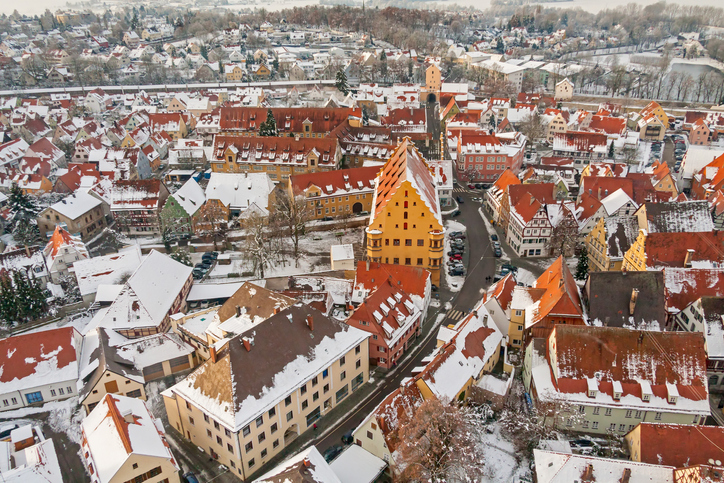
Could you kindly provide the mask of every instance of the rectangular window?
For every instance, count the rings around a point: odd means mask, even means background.
[[[275,439],[272,445],[273,448],[277,448],[279,445],[279,440],[277,439],[276,441]]]
[[[271,419],[271,417],[275,416],[276,410],[275,408],[271,408],[268,412],[268,415]]]
[[[593,410],[593,414],[595,415],[599,415],[600,411],[600,407],[594,407]]]
[[[287,422],[292,420],[293,418],[293,411],[291,411],[287,413],[286,418]]]
[[[400,240],[398,239],[393,239],[393,246],[400,246]]]
[[[242,433],[244,437],[249,435],[250,433],[250,426],[248,425],[242,429]]]
[[[51,389],[50,392],[51,396],[55,397],[56,396],[56,392],[55,389]]]
[[[597,428],[598,430],[599,423],[597,422],[593,422],[592,425],[592,429],[596,430]]]
[[[307,409],[308,405],[308,401],[306,400],[305,399],[302,403],[301,407],[302,409],[303,410]]]
[[[625,417],[627,418],[631,418],[633,411],[634,410],[627,410],[626,413]]]
[[[323,392],[326,394],[328,391],[329,393],[330,388],[329,384],[326,384],[323,388]]]
[[[323,378],[327,378],[329,373],[328,369],[325,369],[322,374],[322,376]]]
[[[255,465],[255,461],[252,457],[252,459],[250,459],[248,463],[248,467],[251,468]]]
[[[265,440],[265,433],[263,432],[261,432],[258,437],[259,444]]]
[[[245,450],[247,453],[251,451],[253,448],[253,444],[252,442],[248,442],[245,446]]]
[[[270,428],[270,432],[273,434],[274,433],[278,430],[278,427],[277,423],[273,423]]]
[[[660,412],[656,412],[655,416],[655,420],[657,420],[657,421],[662,419],[662,413]]]
[[[256,423],[256,427],[259,428],[263,423],[263,415],[257,418],[255,422]]]
[[[43,400],[42,393],[38,391],[38,392],[29,393],[25,395],[28,403],[31,404],[38,402],[42,402]]]
[[[291,396],[287,396],[285,399],[285,406],[289,406],[291,404],[292,400]]]
[[[340,361],[340,366],[344,365],[346,361],[346,360],[345,356],[342,356],[339,361]]]
[[[605,415],[606,416],[611,416],[612,410],[611,408],[606,408]]]
[[[345,385],[343,388],[337,391],[335,396],[336,398],[336,402],[338,403],[342,400],[347,397],[348,393],[348,385]]]

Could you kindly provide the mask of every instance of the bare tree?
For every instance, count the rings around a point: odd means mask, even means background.
[[[274,239],[274,231],[269,225],[267,218],[255,211],[245,218],[245,226],[247,233],[244,250],[252,263],[252,268],[254,273],[258,273],[261,279],[265,277],[265,270],[273,266],[278,257],[279,251]]]
[[[307,226],[313,215],[313,208],[305,199],[303,195],[297,195],[292,198],[285,190],[280,190],[276,198],[273,209],[273,219],[280,228],[284,230],[292,242],[293,248],[293,255],[297,268],[299,260],[299,241],[305,235]]]
[[[525,135],[531,143],[541,139],[545,136],[545,131],[546,129],[543,123],[540,115],[537,111],[529,116],[517,126],[519,131]]]
[[[442,402],[436,399],[431,399],[422,403],[411,417],[405,418],[399,432],[400,443],[397,449],[399,455],[398,464],[402,470],[399,480],[408,482],[429,481],[433,482],[448,481],[478,481],[483,473],[483,460],[482,447],[479,443],[477,435],[482,431],[480,418],[468,408]]]
[[[557,225],[552,228],[551,235],[548,241],[548,249],[551,256],[556,257],[560,256],[569,257],[573,255],[577,242],[579,230],[576,220],[571,215],[565,215],[558,223]]]

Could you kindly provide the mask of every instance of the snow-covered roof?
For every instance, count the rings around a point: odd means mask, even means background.
[[[169,460],[176,469],[180,470],[165,439],[162,422],[152,417],[143,400],[124,396],[107,394],[81,423],[81,427],[84,437],[83,452],[89,452],[86,460],[94,466],[99,482],[104,483],[111,481],[131,455],[136,455],[163,460]]]
[[[260,207],[266,209],[268,206],[269,193],[274,189],[274,184],[266,173],[249,173],[245,174],[223,173],[211,173],[205,194],[207,199],[219,199],[223,204],[231,209],[247,209],[251,204],[255,204]]]
[[[609,216],[614,213],[629,202],[631,202],[635,208],[637,207],[633,200],[627,195],[623,189],[619,188],[619,189],[615,191],[606,197],[601,200],[601,204],[602,203],[606,211]]]
[[[58,202],[50,206],[50,208],[71,220],[75,220],[97,207],[101,205],[102,201],[98,198],[86,192],[80,192],[80,191],[70,195]]]
[[[534,449],[535,468],[538,483],[568,483],[582,480],[582,475],[591,470],[591,481],[609,482],[626,481],[630,483],[674,483],[674,467],[649,464],[625,460],[617,460],[581,455],[577,455]]]
[[[331,462],[330,466],[333,472],[338,476],[342,483],[372,483],[377,479],[384,470],[387,465],[385,461],[367,451],[360,446],[353,444],[348,447],[336,458]]]
[[[117,253],[76,261],[73,266],[80,291],[83,296],[90,294],[95,293],[101,284],[112,285],[117,284],[124,276],[132,274],[138,267],[141,263],[142,259],[140,248],[137,244],[123,249]]]
[[[63,483],[63,476],[52,439],[47,439],[39,443],[11,454],[13,464],[9,461],[0,462],[2,469],[0,477],[4,483]],[[7,450],[0,450],[3,455],[11,452],[11,443],[3,442],[2,445],[7,447]]]
[[[193,216],[201,207],[205,202],[205,195],[203,190],[196,180],[192,177],[180,188],[172,195],[170,195],[184,210],[189,216]]]
[[[312,446],[305,450],[288,459],[254,481],[254,483],[272,483],[300,481],[319,483],[343,483],[316,448],[316,446]]]
[[[331,250],[331,258],[333,261],[346,260],[354,260],[354,250],[352,244],[345,244],[343,245],[332,245]]]

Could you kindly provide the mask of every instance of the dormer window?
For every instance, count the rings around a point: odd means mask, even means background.
[[[616,400],[620,400],[622,396],[623,391],[621,382],[619,381],[614,381],[613,384],[613,399]]]

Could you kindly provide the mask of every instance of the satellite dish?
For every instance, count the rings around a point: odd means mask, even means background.
[[[709,464],[713,465],[715,464],[715,460],[711,458],[708,460]]]
[[[721,466],[722,464],[723,463],[719,460],[716,460],[716,464],[717,466]]]

